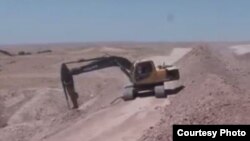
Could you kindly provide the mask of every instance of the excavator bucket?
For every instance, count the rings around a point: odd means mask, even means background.
[[[70,71],[66,65],[67,64],[62,64],[61,67],[61,81],[65,96],[68,107],[70,108],[70,104],[68,96],[69,98],[70,96],[71,102],[72,100],[73,107],[72,107],[73,109],[78,108],[78,104],[77,99],[78,99],[78,95],[75,91],[73,77],[71,73],[70,72]]]

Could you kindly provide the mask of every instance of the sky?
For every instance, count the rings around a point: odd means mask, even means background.
[[[166,42],[187,41],[249,41],[250,37],[250,1],[246,0],[0,0],[0,44],[41,43],[76,42],[117,41],[136,41],[141,42],[162,41]]]

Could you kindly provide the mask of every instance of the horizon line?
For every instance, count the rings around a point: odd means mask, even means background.
[[[31,43],[33,42],[21,43],[5,43],[1,44],[0,42],[0,46],[21,46],[26,45],[30,46],[35,45],[50,45],[67,44],[97,44],[101,43],[106,44],[112,44],[129,43],[135,44],[142,43],[240,43],[250,43],[250,40],[234,41],[226,41],[228,40],[223,41],[219,41],[211,40],[212,41],[205,40],[198,40],[196,41],[80,41],[58,42],[37,42]]]

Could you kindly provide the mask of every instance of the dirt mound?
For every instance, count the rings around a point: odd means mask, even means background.
[[[9,119],[8,124],[9,125],[20,123],[37,121],[42,120],[46,120],[52,117],[54,117],[58,114],[62,113],[65,105],[63,99],[62,95],[58,91],[49,89],[41,89],[43,90],[38,90],[34,92],[35,94],[33,98],[19,109],[13,116]]]
[[[108,47],[103,47],[99,50],[102,52],[108,52],[115,53],[119,53],[128,52],[125,50],[120,48]]]
[[[64,124],[76,117],[76,114],[71,111],[64,111],[67,109],[63,95],[61,90],[57,89],[45,88],[37,89],[21,90],[9,92],[5,95],[3,99],[5,105],[3,113],[5,120],[5,127],[0,130],[0,134],[5,136],[1,136],[2,139],[13,141],[20,140],[31,140],[31,136],[35,139],[40,139],[49,134],[55,132],[59,128],[63,128],[59,125],[63,123]]]
[[[38,54],[51,53],[53,51],[51,50],[47,49],[49,50],[43,50],[35,52]]]
[[[242,45],[238,45],[229,47],[234,51],[235,54],[239,55],[243,55],[250,52],[250,47],[249,49],[250,45],[249,44],[246,44]]]
[[[191,81],[194,79],[196,79],[205,78],[207,74],[212,73],[219,74],[217,75],[224,74],[226,75],[227,70],[226,65],[220,58],[220,55],[209,47],[204,46],[200,46],[195,48],[189,53],[180,60],[177,63],[177,64],[180,68],[181,73],[182,77],[181,76],[182,81]]]
[[[23,123],[25,124],[20,124],[12,126],[8,126],[0,130],[1,138],[0,140],[3,141],[7,140],[10,141],[20,141],[20,140],[22,141],[29,140],[31,136],[32,137],[35,133],[38,128],[39,130],[39,126],[35,126],[34,124]]]
[[[241,60],[248,61],[250,60],[250,53],[246,53],[242,55],[238,55],[235,57]]]
[[[4,112],[5,106],[4,108],[3,99],[1,95],[0,97],[0,128],[1,128],[7,125],[7,122],[5,117],[4,116]]]
[[[0,50],[0,54],[2,54],[8,56],[12,56],[14,55],[9,52],[1,49]]]
[[[172,101],[176,101],[169,106],[165,108],[165,114],[157,125],[146,131],[140,140],[143,141],[161,141],[172,140],[172,125],[175,124],[245,124],[250,121],[249,112],[245,112],[250,105],[249,102],[249,97],[246,91],[240,89],[237,76],[231,69],[228,69],[228,66],[233,64],[227,64],[227,61],[223,60],[218,51],[208,47],[198,47],[194,49],[181,60],[177,63],[179,64],[182,76],[181,78],[185,88],[180,94],[173,97]]]

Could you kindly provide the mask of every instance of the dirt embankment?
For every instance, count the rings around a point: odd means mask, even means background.
[[[14,55],[9,52],[5,50],[0,49],[0,54],[2,54],[8,56],[12,56]]]
[[[143,141],[165,141],[172,140],[172,125],[175,124],[246,124],[250,122],[249,112],[250,102],[249,89],[248,91],[244,85],[246,80],[240,77],[243,75],[248,78],[248,85],[250,76],[247,67],[241,67],[244,65],[249,67],[249,65],[235,58],[233,54],[231,54],[226,51],[219,52],[216,48],[199,47],[194,49],[181,60],[178,63],[181,69],[182,76],[181,80],[185,87],[186,88],[177,95],[170,98],[170,101],[174,101],[169,106],[165,107],[165,114],[157,125],[146,131],[140,140]]]
[[[112,55],[119,55],[134,59],[139,59],[156,56],[167,56],[171,54],[171,49],[159,48],[113,49],[115,48],[103,48],[77,49],[70,48],[69,50],[62,49],[43,56],[37,54],[28,56],[5,57],[0,63],[4,66],[0,76],[0,136],[0,140],[17,141],[25,141],[30,140],[34,141],[49,140],[82,140],[82,139],[94,141],[105,140],[137,140],[138,137],[140,141],[166,141],[171,140],[172,128],[172,124],[241,124],[250,122],[249,113],[250,102],[249,93],[250,67],[248,60],[250,59],[248,54],[238,55],[231,52],[227,48],[223,49],[218,49],[214,47],[198,47],[192,50],[176,63],[180,69],[181,83],[186,87],[176,95],[169,95],[167,99],[157,99],[153,97],[138,98],[133,101],[125,102],[119,100],[111,104],[114,99],[120,96],[124,86],[127,82],[127,78],[120,72],[119,68],[111,68],[84,74],[75,77],[76,89],[80,96],[79,99],[80,108],[77,110],[68,110],[65,101],[61,87],[58,71],[61,63],[67,61],[85,58],[100,56],[107,52]],[[177,56],[166,57],[171,60]]]

